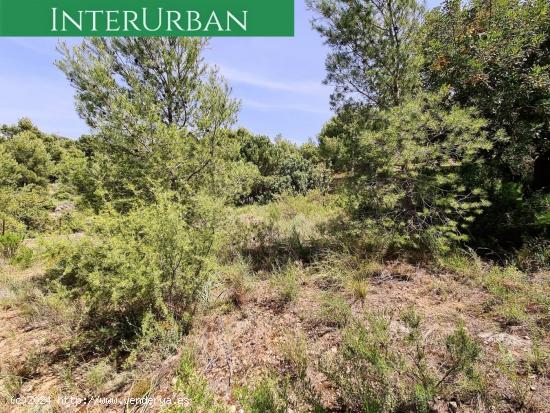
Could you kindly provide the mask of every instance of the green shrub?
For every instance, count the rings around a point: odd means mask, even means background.
[[[497,365],[498,371],[502,377],[507,379],[510,388],[509,393],[509,400],[515,405],[516,411],[540,411],[532,404],[533,394],[530,387],[533,385],[533,378],[529,375],[525,376],[519,360],[509,351],[503,346],[499,346],[500,356]]]
[[[384,265],[378,262],[374,261],[364,261],[360,266],[354,276],[355,280],[363,280],[375,277],[380,275],[384,269]]]
[[[239,400],[246,412],[255,413],[286,413],[289,407],[288,392],[288,383],[267,376],[262,378],[255,384],[253,388],[243,388],[239,393]]]
[[[370,219],[390,233],[395,232],[401,236],[403,245],[412,248],[428,249],[435,252],[446,251],[453,243],[467,239],[465,229],[489,204],[486,200],[480,183],[475,180],[482,163],[482,151],[492,147],[483,130],[486,122],[477,116],[476,111],[446,104],[450,90],[442,89],[439,93],[421,94],[392,109],[380,112],[375,127],[366,130],[359,138],[359,161],[356,185],[350,193],[351,211],[360,219]]]
[[[85,378],[85,382],[88,388],[96,392],[102,388],[110,378],[113,374],[113,368],[110,363],[106,360],[101,360],[92,366],[86,373]]]
[[[289,303],[297,299],[299,293],[301,272],[301,268],[293,264],[289,264],[282,269],[275,272],[270,279],[270,283],[276,294],[279,301],[283,304]]]
[[[210,256],[213,240],[212,211],[198,203],[190,208],[161,199],[156,205],[136,209],[125,216],[106,216],[99,220],[95,235],[75,244],[62,254],[57,264],[47,273],[51,288],[73,300],[82,300],[85,304],[85,323],[82,336],[91,343],[101,342],[104,350],[134,341],[143,331],[144,323],[150,323],[150,316],[159,321],[173,320],[183,332],[188,331],[199,301],[204,293],[210,273]]]
[[[519,268],[525,271],[532,271],[530,272],[549,270],[550,268],[550,240],[542,238],[534,238],[526,241],[521,249],[517,252],[516,257],[517,263]]]
[[[46,189],[33,185],[29,185],[17,189],[0,186],[0,234],[5,234],[9,232],[13,232],[20,233],[28,231],[43,231],[49,228],[50,222],[50,213],[53,203],[50,195]]]
[[[267,136],[254,136],[245,131],[241,135],[242,145],[240,150],[241,158],[248,163],[254,164],[261,175],[256,176],[248,192],[242,194],[238,203],[243,204],[254,202],[265,203],[273,201],[286,194],[294,195],[306,193],[311,190],[316,189],[326,193],[331,182],[331,172],[326,166],[313,156],[304,156],[307,151],[301,151],[296,145],[284,140],[278,140],[273,143]]]
[[[11,232],[7,232],[0,236],[0,248],[2,249],[2,253],[5,258],[13,258],[24,239],[24,236],[21,234]]]
[[[360,280],[350,280],[348,287],[351,291],[352,294],[355,301],[359,301],[364,304],[368,293],[369,287],[368,281]]]
[[[296,333],[286,335],[284,339],[279,346],[279,354],[283,360],[284,368],[287,373],[281,378],[275,382],[275,394],[279,394],[281,399],[291,406],[294,411],[306,411],[319,413],[326,412],[321,402],[321,396],[308,374],[308,367],[310,363],[310,359],[308,355],[308,342],[306,336],[301,332]]]
[[[486,270],[486,264],[481,260],[479,256],[472,251],[466,252],[455,252],[445,255],[441,255],[436,258],[436,262],[439,268],[443,270],[449,271],[459,276],[469,278],[473,280],[480,278]]]
[[[34,257],[34,253],[32,249],[25,246],[21,245],[16,252],[12,257],[10,263],[17,265],[24,269],[29,268],[33,261]]]
[[[128,350],[129,354],[122,367],[129,368],[135,368],[138,364],[142,369],[146,364],[153,367],[158,365],[167,358],[177,353],[182,337],[182,332],[180,326],[169,316],[164,320],[159,321],[151,312],[145,314],[141,323],[140,329],[135,342],[130,342]]]
[[[463,325],[459,325],[454,332],[446,337],[445,346],[446,351],[444,361],[438,370],[434,369],[429,358],[429,348],[431,344],[421,331],[422,319],[411,307],[402,318],[409,330],[406,340],[412,348],[411,359],[411,364],[409,368],[409,373],[413,380],[413,392],[410,398],[418,411],[428,413],[435,397],[447,391],[457,390],[461,386],[476,390],[479,386],[470,386],[469,383],[475,382],[478,378],[475,366],[480,354],[480,347],[467,333]]]
[[[183,406],[178,406],[168,409],[167,412],[174,413],[222,413],[227,411],[216,399],[214,395],[208,387],[207,381],[201,374],[197,372],[196,357],[195,351],[190,348],[185,348],[181,356],[179,365],[176,374],[176,379],[175,390],[188,400],[187,404]]]
[[[304,335],[299,333],[286,336],[280,345],[280,353],[285,364],[292,372],[294,376],[300,379],[304,379],[306,376],[306,372],[308,364],[307,341]]]
[[[390,328],[390,318],[383,314],[377,315],[367,314],[367,324],[354,319],[344,330],[341,345],[336,354],[327,356],[320,362],[320,369],[332,383],[340,398],[340,408],[345,411],[379,412],[408,411],[428,412],[437,396],[449,397],[466,389],[472,393],[480,390],[484,386],[476,369],[476,364],[480,354],[480,347],[467,333],[463,326],[459,325],[444,341],[445,351],[440,348],[441,343],[427,338],[422,329],[422,319],[410,308],[401,316],[406,325],[406,333],[395,333]],[[443,354],[443,360],[435,359],[434,354]],[[411,350],[406,352],[402,351],[404,346]]]
[[[332,382],[335,387],[340,398],[340,403],[345,411],[359,411],[372,413],[393,411],[400,404],[400,394],[398,377],[401,361],[398,355],[393,349],[389,329],[389,321],[383,317],[377,316],[370,316],[368,327],[357,321],[350,324],[344,331],[341,346],[338,353],[334,356],[326,359],[321,363],[321,370]]]
[[[350,307],[346,300],[336,295],[328,293],[322,299],[320,307],[315,316],[318,323],[339,328],[345,327],[350,321],[352,317],[352,312]]]
[[[237,307],[242,306],[246,300],[246,297],[250,290],[250,271],[246,262],[240,260],[235,263],[225,266],[221,270],[221,274],[222,280],[227,291],[227,297],[231,303]]]

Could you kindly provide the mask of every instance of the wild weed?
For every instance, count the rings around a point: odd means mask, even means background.
[[[300,266],[293,264],[288,264],[283,268],[275,272],[270,279],[270,283],[277,296],[278,300],[283,304],[287,304],[297,299],[299,292],[302,270]]]
[[[447,336],[445,343],[446,352],[442,370],[437,371],[431,367],[429,345],[429,341],[423,334],[421,329],[422,323],[421,317],[411,308],[410,308],[403,314],[402,318],[409,330],[406,341],[412,347],[410,375],[413,379],[414,387],[413,401],[418,411],[429,412],[431,404],[435,397],[447,391],[455,389],[462,383],[462,387],[467,387],[469,382],[478,380],[475,367],[480,353],[480,347],[468,334],[463,325],[459,325],[451,335]],[[473,389],[479,386],[468,386]]]
[[[251,387],[244,387],[239,392],[238,398],[247,413],[287,413],[289,407],[288,384],[284,379],[277,379],[266,376],[259,380]]]
[[[86,373],[85,377],[85,381],[88,388],[97,392],[101,389],[114,373],[113,367],[111,365],[107,360],[103,359],[98,362],[91,367]]]
[[[223,267],[221,273],[228,300],[232,304],[237,307],[241,307],[244,303],[251,287],[250,270],[247,263],[241,259],[234,263]]]
[[[330,379],[337,390],[343,408],[348,411],[385,412],[394,410],[400,404],[400,395],[398,379],[398,374],[402,363],[399,356],[392,348],[388,319],[381,316],[369,316],[368,327],[358,321],[353,322],[344,330],[341,347],[338,353],[334,356],[325,358],[320,365],[321,371]]]
[[[10,261],[11,264],[23,269],[28,269],[33,264],[34,258],[34,253],[32,249],[23,245],[21,245],[12,257]]]
[[[216,399],[214,395],[209,388],[206,380],[197,370],[195,350],[187,347],[182,353],[179,366],[176,372],[175,390],[187,399],[187,403],[183,406],[176,406],[166,411],[173,413],[223,413],[227,411]]]
[[[317,323],[338,328],[343,328],[349,323],[352,317],[352,312],[350,307],[346,300],[334,294],[326,293],[323,297],[319,308],[314,317]]]
[[[525,409],[530,412],[533,395],[530,388],[533,383],[528,374],[522,374],[520,371],[520,366],[517,359],[504,347],[500,345],[500,358],[497,365],[498,370],[503,376],[507,378],[511,388],[511,392],[510,396],[518,411],[522,411]]]
[[[353,296],[355,302],[360,301],[364,306],[369,289],[369,285],[367,281],[361,280],[350,280],[348,284],[350,290]]]
[[[294,377],[305,378],[308,364],[307,343],[306,337],[300,333],[286,336],[280,344],[280,351],[279,351],[284,363],[291,372]]]
[[[6,232],[0,235],[0,253],[6,258],[12,258],[16,253],[18,249],[21,245],[24,239],[24,235],[19,233],[11,232]]]

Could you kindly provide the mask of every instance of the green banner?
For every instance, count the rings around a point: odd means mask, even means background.
[[[53,36],[57,37],[70,36],[294,36],[294,0],[0,0],[0,36]]]

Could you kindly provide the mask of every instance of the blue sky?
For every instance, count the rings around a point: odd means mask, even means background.
[[[325,75],[324,62],[327,50],[318,34],[312,30],[309,22],[312,14],[305,7],[305,0],[295,0],[295,36],[291,38],[213,38],[204,56],[208,62],[217,66],[233,88],[233,95],[243,102],[238,124],[252,131],[273,137],[279,134],[292,141],[301,143],[315,137],[325,122],[330,118],[329,97],[331,88],[322,84]],[[50,38],[0,38],[0,123],[14,123],[23,116],[31,118],[39,127],[48,132],[75,138],[89,131],[74,109],[73,91],[63,75],[52,63],[58,56],[55,49],[58,39]],[[428,5],[436,4],[438,0],[429,0]]]

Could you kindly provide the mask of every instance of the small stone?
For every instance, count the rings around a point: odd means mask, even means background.
[[[177,383],[177,377],[175,377],[171,380],[171,383],[174,387]]]
[[[450,402],[449,403],[449,408],[451,412],[456,413],[458,410],[458,406],[457,402],[453,401],[452,401]]]
[[[533,391],[537,390],[536,389],[536,386],[532,385],[531,387],[530,385],[530,390]]]
[[[229,412],[232,413],[236,413],[237,411],[237,410],[236,406],[232,405],[229,408]]]
[[[336,347],[332,347],[331,350],[332,353],[336,353],[337,352],[337,348]]]

